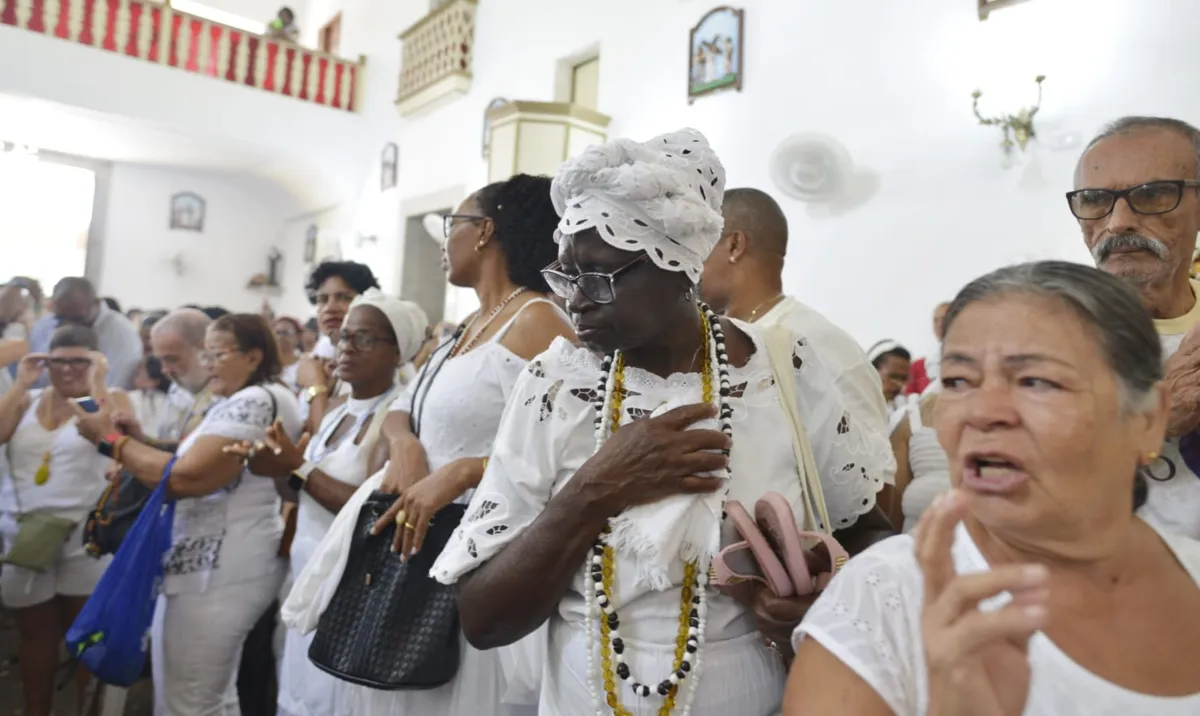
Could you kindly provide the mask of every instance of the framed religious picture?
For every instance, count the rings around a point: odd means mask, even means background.
[[[398,146],[394,143],[387,143],[384,148],[381,157],[381,190],[385,191],[397,185],[398,159]]]
[[[991,12],[997,10],[1024,2],[1027,0],[978,0],[978,9],[980,20],[986,20]]]
[[[203,232],[206,208],[206,201],[200,196],[192,192],[180,192],[172,195],[170,203],[170,228],[199,232]]]
[[[741,91],[743,82],[743,39],[744,11],[730,6],[721,6],[708,11],[690,31],[688,93],[689,104],[700,96],[727,89]]]
[[[316,224],[311,224],[306,231],[303,255],[305,263],[310,264],[315,263],[317,254],[318,228]]]

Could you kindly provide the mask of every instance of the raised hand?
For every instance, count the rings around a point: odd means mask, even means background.
[[[1029,638],[1047,622],[1048,569],[1036,564],[998,566],[987,572],[965,575],[956,574],[952,556],[955,528],[966,512],[965,502],[959,492],[953,490],[928,509],[922,517],[916,532],[916,553],[924,578],[924,603],[921,624],[929,681],[929,716],[1020,716],[1024,710],[1030,686]],[[979,602],[1008,591],[1014,599],[996,610],[980,610]]]
[[[19,364],[15,379],[18,386],[25,390],[29,390],[34,385],[44,372],[48,364],[49,355],[44,353],[31,353],[22,358]]]

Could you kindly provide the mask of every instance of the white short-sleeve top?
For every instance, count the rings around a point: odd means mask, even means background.
[[[449,584],[493,557],[532,523],[595,451],[594,407],[601,370],[599,357],[560,338],[521,373],[502,418],[489,463],[464,520],[432,569],[434,578]],[[831,385],[829,369],[803,338],[794,344],[793,361],[800,415],[806,423],[834,529],[847,526],[874,506],[876,493],[894,464],[890,444],[882,432],[865,429]],[[744,367],[730,367],[733,437],[731,498],[752,505],[768,491],[778,492],[791,502],[799,520],[803,520],[804,500],[792,446],[792,431],[781,404],[765,346],[750,325],[739,324],[755,341],[755,353]],[[639,584],[633,562],[617,559],[616,602],[620,606],[623,624],[646,624],[650,630],[637,636],[654,643],[673,643],[677,629],[678,590],[656,592]],[[699,374],[675,375],[665,378],[628,366],[625,372],[624,422],[645,419],[665,403],[701,403],[702,388]],[[744,609],[728,598],[715,594],[710,601],[708,623],[710,639],[735,638],[754,629]],[[585,620],[584,575],[580,572],[559,608],[565,620],[579,625]],[[676,555],[668,574],[676,588],[682,583],[685,563]]]
[[[279,513],[274,480],[254,475],[245,467],[230,485],[204,496],[177,500],[172,547],[166,558],[164,591],[168,594],[206,591],[210,588],[261,577],[277,557],[283,526]],[[281,383],[246,387],[210,408],[202,422],[180,445],[176,455],[182,458],[201,436],[214,436],[251,442],[263,439],[267,427],[278,417],[291,439],[296,439],[301,427],[297,398]]]
[[[805,636],[813,638],[869,684],[898,716],[921,716],[928,708],[928,683],[920,624],[923,601],[923,578],[914,553],[914,540],[908,534],[887,539],[853,558],[831,583],[796,630],[793,640],[797,648]],[[1031,669],[1030,694],[1022,716],[1194,716],[1200,713],[1200,693],[1182,697],[1158,697],[1133,692],[1100,678],[1076,663],[1040,631],[1029,642],[1029,657]],[[956,529],[952,553],[958,574],[985,572],[991,568],[961,523]],[[1193,579],[1200,584],[1200,541],[1159,531],[1161,537]],[[1007,602],[1007,593],[984,603],[984,608],[998,608]]]

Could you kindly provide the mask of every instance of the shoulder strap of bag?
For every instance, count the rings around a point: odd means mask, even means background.
[[[776,384],[779,390],[780,401],[793,431],[792,445],[805,494],[806,519],[813,525],[823,524],[826,532],[832,533],[831,523],[810,442],[799,411],[795,387],[795,377],[792,365],[792,337],[790,331],[780,326],[774,326],[763,329],[762,333]]]

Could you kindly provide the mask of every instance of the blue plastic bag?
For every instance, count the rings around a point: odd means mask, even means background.
[[[124,687],[130,686],[142,676],[149,645],[149,633],[164,572],[164,556],[171,546],[176,502],[166,500],[167,478],[176,459],[172,458],[164,471],[163,478],[146,503],[92,594],[66,634],[68,654],[104,683]]]

